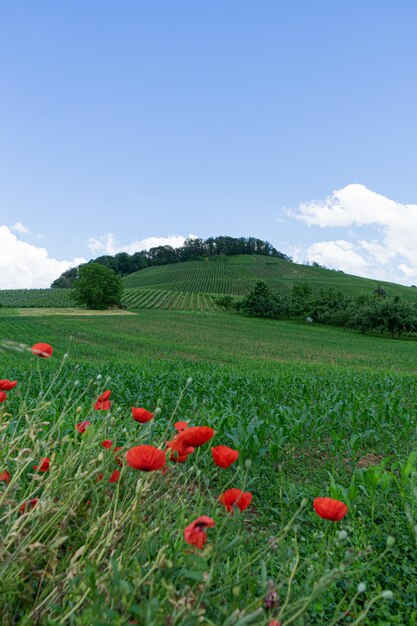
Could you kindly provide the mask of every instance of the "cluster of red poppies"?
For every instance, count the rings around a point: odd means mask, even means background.
[[[195,449],[202,446],[212,439],[215,433],[210,426],[190,426],[184,421],[179,421],[174,424],[177,434],[167,443],[165,450],[149,445],[137,445],[126,452],[126,461],[129,466],[137,470],[148,472],[160,470],[166,471],[167,456],[173,463],[183,463],[194,453]],[[206,515],[202,515],[190,523],[184,530],[185,542],[202,550],[207,541],[206,529],[216,526],[214,520]],[[314,510],[321,518],[333,521],[340,521],[348,513],[348,508],[343,502],[327,497],[313,499]],[[220,503],[232,514],[235,508],[244,511],[252,502],[252,494],[236,488],[230,488],[219,496]],[[239,458],[239,452],[225,445],[210,448],[213,460],[218,467],[227,468]],[[142,407],[132,407],[132,418],[142,424],[153,420],[156,415]],[[111,390],[105,390],[97,399],[94,405],[94,410],[109,410],[111,406]],[[48,343],[38,343],[31,347],[33,354],[43,358],[51,357],[53,350]],[[15,387],[18,381],[0,380],[0,403],[6,399],[6,392]],[[113,442],[107,439],[101,443],[101,447],[115,452],[115,462],[120,466],[124,465],[117,453],[122,446],[113,446]],[[32,468],[42,473],[50,471],[50,457],[44,457]],[[20,505],[20,513],[24,513],[29,508],[34,508],[38,501],[36,497]],[[76,431],[82,435],[91,423],[87,420],[75,424]],[[107,482],[112,483],[118,482],[121,470],[114,470]],[[9,484],[11,477],[7,470],[0,472],[0,480]],[[269,626],[280,626],[276,620],[272,620]],[[105,474],[99,474],[96,481],[102,481]]]
[[[7,398],[7,392],[14,388],[17,384],[17,381],[12,381],[5,379],[1,380],[0,381],[0,403],[3,403]]]

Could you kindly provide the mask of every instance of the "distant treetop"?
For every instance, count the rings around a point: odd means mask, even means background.
[[[147,251],[141,251],[130,255],[124,251],[113,256],[105,255],[89,261],[89,263],[98,263],[114,271],[117,275],[125,276],[148,267],[219,256],[250,255],[261,255],[268,256],[291,262],[291,258],[285,254],[275,249],[269,242],[252,237],[246,237],[235,238],[228,236],[209,237],[205,240],[198,238],[188,238],[180,248],[173,248],[169,245],[155,247]],[[51,284],[51,288],[71,288],[78,275],[80,266],[69,269]]]

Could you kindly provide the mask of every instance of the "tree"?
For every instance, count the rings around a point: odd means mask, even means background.
[[[247,315],[258,317],[277,318],[285,315],[288,311],[288,303],[284,296],[273,293],[268,284],[264,281],[257,281],[254,288],[247,297],[243,299],[240,309],[243,312]]]
[[[309,310],[309,304],[313,293],[312,288],[308,283],[303,282],[298,282],[293,284],[291,294],[291,310],[293,314],[298,315],[307,313]]]
[[[78,278],[78,273],[79,267],[74,267],[67,270],[58,278],[51,283],[51,288],[72,288],[74,281]]]
[[[114,306],[120,306],[123,288],[120,276],[116,275],[114,271],[98,263],[89,263],[80,267],[78,279],[74,283],[74,288],[73,297],[76,303],[80,305],[84,305],[88,308],[95,309],[105,309]]]

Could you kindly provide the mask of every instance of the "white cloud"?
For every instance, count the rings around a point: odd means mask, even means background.
[[[338,241],[319,242],[312,245],[307,249],[307,259],[318,263],[327,267],[331,267],[336,268],[348,273],[361,273],[367,266],[367,261],[361,255],[356,252],[352,243],[344,240],[336,240]]]
[[[10,230],[15,231],[22,234],[26,234],[30,232],[29,229],[20,222],[16,222],[13,226],[10,227]]]
[[[46,249],[29,244],[18,239],[7,226],[0,226],[0,289],[27,288],[36,288],[49,287],[51,282],[66,270],[86,261],[82,258],[75,258],[71,261],[60,261],[49,257]]]
[[[169,245],[175,248],[182,246],[187,238],[181,235],[169,235],[165,237],[154,236],[131,242],[132,243],[124,244],[117,240],[113,233],[107,233],[97,238],[93,237],[89,238],[88,243],[88,247],[91,252],[96,255],[100,255],[104,254],[113,255],[119,252],[126,252],[130,254],[144,250],[148,250],[153,247]],[[188,238],[196,238],[196,236],[190,234]]]
[[[305,258],[336,268],[370,277],[406,283],[405,276],[410,277],[417,274],[417,247],[416,243],[417,223],[417,204],[402,204],[372,191],[360,184],[352,184],[334,191],[323,200],[301,203],[295,211],[289,211],[290,215],[310,226],[318,226],[323,229],[337,227],[346,229],[345,237],[353,240],[326,241],[315,243],[304,251]],[[372,236],[368,240],[356,237],[355,229],[367,227]]]

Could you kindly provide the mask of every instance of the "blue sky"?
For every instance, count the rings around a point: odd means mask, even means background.
[[[178,243],[191,233],[205,238],[211,235],[259,236],[299,260],[314,260],[354,273],[411,284],[417,281],[417,254],[410,236],[410,223],[417,225],[416,147],[417,143],[416,23],[417,4],[411,0],[314,0],[293,0],[128,1],[16,2],[5,0],[0,7],[0,287],[43,286],[76,260],[123,249],[130,251],[160,241]]]

